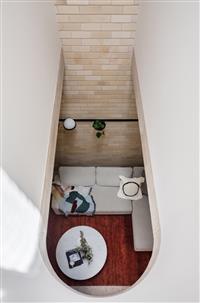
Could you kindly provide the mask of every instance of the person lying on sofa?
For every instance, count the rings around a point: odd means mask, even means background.
[[[77,187],[71,186],[64,189],[60,184],[55,184],[55,182],[52,186],[52,194],[55,200],[57,200],[59,206],[59,210],[65,214],[66,216],[70,214],[82,214],[93,215],[95,212],[95,203],[93,198],[90,194],[90,190],[84,192],[84,189],[82,189],[82,192],[80,187]],[[77,191],[80,189],[81,193]]]

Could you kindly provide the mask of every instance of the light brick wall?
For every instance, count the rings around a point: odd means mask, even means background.
[[[65,73],[62,104],[61,115],[64,118],[70,115],[75,117],[84,118],[136,118],[137,116],[131,77],[131,59],[135,38],[136,22],[139,9],[138,1],[134,0],[56,0],[57,22],[59,32],[63,47],[65,63]]]

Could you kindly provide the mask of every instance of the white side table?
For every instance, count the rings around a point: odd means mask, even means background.
[[[103,267],[106,261],[107,255],[107,248],[106,243],[102,235],[95,229],[91,227],[87,226],[77,226],[70,229],[64,233],[58,242],[56,250],[56,259],[59,267],[64,274],[69,277],[76,280],[85,280],[90,278],[96,275]],[[93,252],[93,260],[89,265],[87,260],[84,259],[84,263],[79,266],[73,268],[69,268],[69,267],[66,255],[66,251],[73,249],[80,245],[80,231],[83,231],[84,235],[88,243],[91,247]]]

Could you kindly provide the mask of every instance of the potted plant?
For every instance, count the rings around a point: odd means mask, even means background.
[[[87,260],[89,265],[93,260],[93,254],[92,249],[89,245],[85,237],[84,238],[84,234],[81,230],[80,232],[80,246],[75,249],[82,254],[82,258]]]
[[[99,138],[103,135],[105,134],[103,130],[104,130],[106,126],[106,122],[102,120],[95,120],[92,125],[95,130],[97,131],[96,133],[96,137]]]

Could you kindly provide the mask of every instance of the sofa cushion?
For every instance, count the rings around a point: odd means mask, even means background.
[[[130,200],[137,200],[142,198],[141,184],[144,182],[144,178],[143,177],[137,178],[127,178],[123,176],[120,176],[120,187],[117,195],[118,195],[119,198]]]
[[[152,231],[151,218],[148,199],[145,195],[141,200],[133,201],[132,204],[133,209],[132,216],[133,235],[134,241],[134,249],[137,251],[152,251],[153,247],[153,235]]]
[[[120,182],[119,175],[122,175],[129,178],[132,177],[133,169],[130,167],[97,167],[96,172],[96,181],[97,185],[104,186],[119,186]]]
[[[60,167],[59,170],[60,179],[61,183],[64,187],[69,186],[93,186],[95,183],[95,167],[74,167],[66,166],[64,167]]]
[[[131,214],[132,210],[132,202],[127,200],[121,199],[117,197],[118,187],[106,187],[95,185],[92,190],[91,195],[93,196],[94,200],[96,203],[96,214]]]

